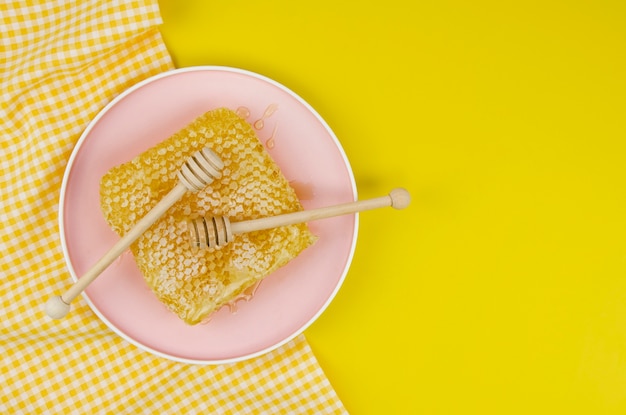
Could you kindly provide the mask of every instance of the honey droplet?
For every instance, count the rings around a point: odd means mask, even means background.
[[[257,291],[262,281],[263,280],[258,280],[252,285],[246,289],[240,294],[238,296],[231,300],[226,304],[231,314],[236,314],[238,310],[237,303],[242,300],[248,302],[253,298]]]
[[[250,116],[250,112],[248,108],[244,106],[241,106],[237,108],[235,112],[242,118],[246,119]]]
[[[277,128],[277,123],[274,127],[274,128],[271,135],[266,141],[266,147],[269,149],[273,149],[275,146],[275,139]]]
[[[273,103],[269,105],[268,105],[260,119],[256,120],[253,125],[255,129],[259,130],[263,128],[264,128],[264,121],[265,119],[270,117],[278,108],[278,104]]]

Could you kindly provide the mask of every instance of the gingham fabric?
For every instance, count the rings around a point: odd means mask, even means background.
[[[0,262],[0,298],[2,302],[0,326],[0,414],[71,413],[89,414],[94,413],[346,413],[302,335],[271,353],[255,359],[229,365],[207,366],[178,363],[145,352],[114,334],[92,312],[80,296],[75,302],[70,315],[63,320],[52,321],[42,312],[42,305],[51,293],[64,292],[71,280],[64,263],[57,222],[59,192],[64,169],[73,147],[87,124],[108,101],[138,81],[173,67],[157,27],[160,22],[157,1],[74,1],[0,2],[1,127],[0,178],[1,199]]]

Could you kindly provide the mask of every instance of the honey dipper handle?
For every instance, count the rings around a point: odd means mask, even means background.
[[[368,210],[390,206],[399,209],[404,209],[410,202],[410,196],[407,190],[400,188],[396,188],[386,196],[325,207],[301,211],[274,216],[238,222],[230,222],[232,234],[236,234],[261,230],[284,226],[326,218]]]
[[[135,241],[178,200],[186,193],[187,187],[180,182],[162,199],[143,217],[102,257],[83,275],[60,297],[52,297],[46,305],[46,312],[50,317],[58,319],[64,317],[69,311],[69,304],[92,282],[118,257]]]

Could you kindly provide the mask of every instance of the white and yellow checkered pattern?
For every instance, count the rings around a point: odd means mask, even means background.
[[[71,314],[63,320],[51,321],[42,313],[42,304],[50,293],[62,291],[70,281],[63,258],[57,224],[57,205],[64,168],[74,145],[87,124],[105,104],[125,89],[143,79],[173,67],[157,27],[160,21],[157,2],[153,0],[42,2],[0,2],[1,128],[0,172],[1,206],[0,253],[0,354],[2,361],[0,368],[0,413],[344,413],[344,409],[318,364],[303,336],[268,354],[250,361],[218,366],[189,365],[166,360],[143,351],[121,339],[100,322],[80,298],[76,301]]]

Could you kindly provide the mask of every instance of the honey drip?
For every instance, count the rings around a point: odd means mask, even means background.
[[[225,304],[228,307],[231,314],[236,314],[238,310],[237,303],[242,300],[248,302],[253,298],[257,291],[262,281],[263,280],[257,280],[253,285],[249,287],[236,297]]]
[[[264,120],[269,117],[278,109],[278,105],[273,103],[268,106],[265,110],[263,114],[260,119],[256,120],[253,124],[253,127],[258,130],[263,129],[264,127]]]
[[[266,147],[269,149],[273,149],[275,146],[275,138],[277,129],[277,125],[276,123],[272,132],[271,136],[267,139],[266,143]]]
[[[250,116],[250,112],[248,108],[244,106],[241,106],[237,108],[235,112],[238,115],[242,118],[246,119]]]

